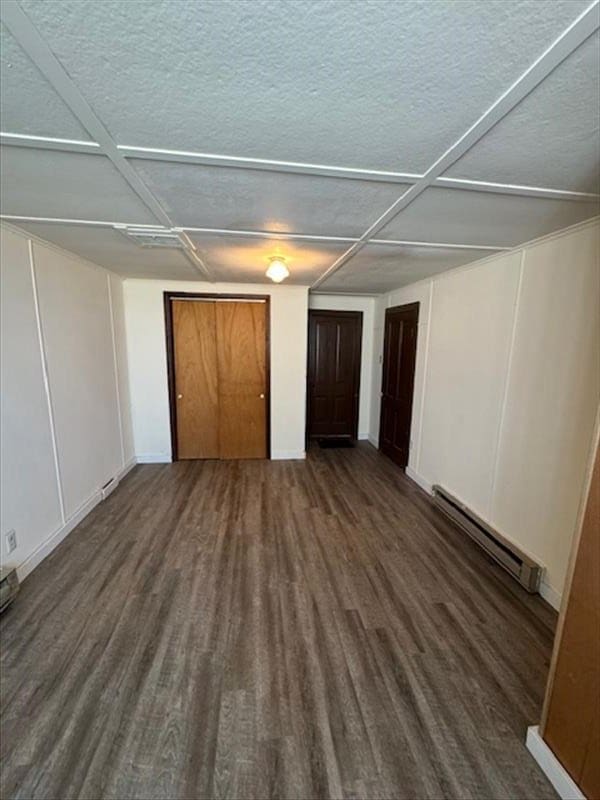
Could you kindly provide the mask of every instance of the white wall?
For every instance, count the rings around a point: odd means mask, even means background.
[[[372,297],[346,296],[340,295],[310,294],[309,299],[309,309],[326,310],[357,311],[363,312],[362,331],[359,412],[358,435],[359,439],[365,439],[369,438],[371,422],[371,402],[373,391],[372,383],[373,371],[373,345],[374,317],[376,300]]]
[[[34,568],[99,500],[99,488],[131,466],[130,426],[126,393],[120,408],[120,385],[127,386],[126,365],[123,355],[122,285],[120,279],[78,257],[33,238],[13,228],[2,226],[2,292],[1,519],[0,523],[2,563],[17,565],[21,579]],[[18,548],[8,555],[6,533],[13,528],[16,532]]]
[[[415,301],[421,302],[409,465],[407,473],[427,489],[439,482],[496,528],[546,567],[542,594],[556,606],[560,601],[600,393],[600,294],[599,233],[597,220],[553,235],[515,250],[454,270],[386,295],[376,308],[372,427],[373,436],[378,429],[380,365],[385,308]]]
[[[270,295],[271,393],[271,454],[274,459],[305,458],[306,363],[307,347],[307,287],[290,286],[214,283],[129,279],[124,282],[125,312],[134,443],[137,460],[163,462],[171,460],[171,454],[163,292],[170,291],[246,294],[266,294]]]

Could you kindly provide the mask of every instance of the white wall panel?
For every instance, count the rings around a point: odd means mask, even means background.
[[[473,270],[466,270],[438,280],[434,284],[420,459],[420,473],[431,483],[440,483],[484,517],[489,517],[491,497],[491,482],[495,457],[498,422],[502,403],[511,338],[513,314],[519,275],[520,254],[511,254]]]
[[[39,240],[32,241],[22,230],[2,225],[2,406],[1,534],[3,562],[16,566],[22,579],[50,553],[100,499],[100,487],[113,477],[118,477],[131,465],[132,445],[124,339],[123,307],[120,278]],[[17,549],[7,554],[5,535],[12,528],[17,534]],[[121,418],[117,404],[117,391],[121,402]]]
[[[530,552],[543,559],[547,568],[547,583],[559,594],[564,581],[571,540],[568,533],[574,530],[600,391],[600,295],[599,232],[597,226],[585,229],[526,249],[523,276],[505,411],[499,446],[499,456],[491,518],[493,524],[516,539]]]
[[[370,440],[377,440],[379,420],[380,357],[383,350],[383,314],[386,307],[421,301],[410,453],[408,473],[426,488],[439,482],[546,567],[541,593],[555,606],[559,605],[600,391],[600,271],[597,221],[558,233],[514,251],[487,259],[385,295],[377,304],[374,331],[374,369]]]
[[[62,520],[53,451],[51,430],[39,342],[27,239],[3,228],[1,240],[1,381],[2,390],[1,411],[1,509],[2,563],[20,564],[61,525]],[[5,536],[9,529],[16,530],[18,548],[8,556]]]
[[[118,414],[107,276],[106,272],[36,242],[33,247],[41,320],[47,363],[66,515],[70,516],[119,470],[122,464],[118,424]]]
[[[112,320],[114,335],[115,360],[117,376],[117,385],[120,415],[120,422],[122,442],[123,464],[129,463],[134,457],[133,431],[131,417],[131,408],[129,382],[126,342],[124,301],[123,294],[123,280],[115,275],[109,275]]]
[[[373,394],[373,346],[375,298],[369,297],[311,294],[309,298],[309,309],[352,311],[359,311],[363,313],[362,325],[361,362],[358,435],[362,439],[368,438],[370,432],[371,408],[371,401]]]
[[[300,286],[278,286],[261,284],[209,283],[128,279],[124,283],[127,347],[130,378],[132,417],[136,456],[143,461],[170,461],[171,455],[163,292],[176,291],[241,294],[269,294],[271,299],[271,327],[270,334],[271,356],[271,449],[273,458],[299,458],[304,457],[308,288]]]

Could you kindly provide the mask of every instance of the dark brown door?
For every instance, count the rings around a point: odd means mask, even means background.
[[[362,322],[362,312],[322,311],[309,311],[308,396],[308,435],[312,437],[340,437],[357,438]]]
[[[410,431],[413,397],[419,305],[416,303],[386,310],[380,427],[379,447],[381,451],[401,467],[405,467],[408,463],[410,440]]]

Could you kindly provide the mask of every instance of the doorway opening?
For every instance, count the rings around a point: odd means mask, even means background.
[[[400,467],[405,468],[408,464],[414,388],[414,381],[419,311],[419,302],[386,309],[380,421],[379,449]]]
[[[337,439],[341,444],[353,443],[358,437],[358,427],[362,331],[362,311],[309,310],[307,390],[307,440],[314,439],[333,445]]]
[[[226,295],[165,292],[164,299],[172,452],[173,461],[191,459],[261,459],[270,457],[270,396],[269,295]]]

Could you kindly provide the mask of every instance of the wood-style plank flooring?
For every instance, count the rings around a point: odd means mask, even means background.
[[[16,602],[2,617],[2,798],[141,798],[145,800],[173,798],[476,798],[555,798],[554,792],[524,747],[526,727],[539,721],[556,615],[539,597],[530,597],[434,507],[428,497],[367,443],[352,450],[312,450],[307,462],[193,462],[138,466],[27,579]]]

